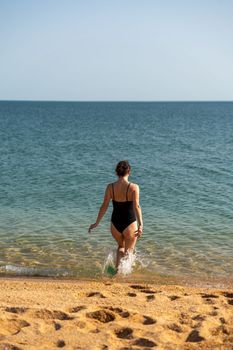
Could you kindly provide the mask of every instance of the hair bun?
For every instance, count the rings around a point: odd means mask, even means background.
[[[117,175],[120,177],[120,176],[124,176],[129,172],[131,168],[129,162],[126,160],[122,160],[124,161],[120,161],[117,165],[115,170]]]

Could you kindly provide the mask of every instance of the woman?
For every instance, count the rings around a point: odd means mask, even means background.
[[[111,232],[118,244],[116,266],[117,270],[122,257],[134,249],[138,237],[142,236],[143,225],[142,218],[142,214],[139,202],[139,186],[136,184],[127,182],[130,174],[131,168],[128,161],[125,160],[118,163],[115,170],[118,177],[117,181],[108,185],[106,188],[105,193],[104,200],[101,206],[95,223],[89,226],[89,233],[93,228],[97,227],[100,221],[104,215],[109,205],[110,200],[112,199],[113,209],[111,220]]]

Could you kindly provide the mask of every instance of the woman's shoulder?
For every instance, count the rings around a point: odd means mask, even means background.
[[[107,188],[109,188],[113,186],[114,184],[115,186],[116,181],[114,182],[110,182],[112,183],[107,184]]]
[[[131,190],[135,190],[139,189],[139,185],[135,183],[131,182],[128,184],[131,186],[129,186]],[[117,183],[117,181],[113,182],[112,182],[108,184],[107,185],[107,189],[109,189]]]
[[[135,183],[130,182],[132,183],[130,183],[130,188],[135,191],[138,190],[139,190],[139,185]]]
[[[108,184],[107,183],[106,190],[110,191],[112,188],[113,187],[114,187],[115,182],[112,182]]]

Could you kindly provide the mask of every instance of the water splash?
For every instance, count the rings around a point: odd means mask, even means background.
[[[131,274],[136,263],[137,257],[136,252],[129,251],[121,258],[120,263],[118,267],[118,273],[123,275],[125,276]]]
[[[106,273],[105,272],[110,275],[115,275],[117,272],[115,265],[116,257],[116,250],[111,250],[108,254],[105,260],[102,270],[102,274]]]
[[[117,273],[121,275],[126,276],[132,273],[136,267],[137,269],[144,268],[148,267],[150,261],[143,256],[140,252],[136,250],[127,252],[121,259],[117,270],[115,265],[117,253],[117,249],[109,251],[108,253],[104,263],[102,270],[102,274],[106,273],[110,275],[114,275]]]

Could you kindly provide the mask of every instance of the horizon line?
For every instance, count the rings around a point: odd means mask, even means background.
[[[99,103],[97,102],[104,103],[110,102],[113,103],[120,103],[124,102],[137,103],[146,103],[144,102],[152,103],[171,102],[171,103],[178,102],[233,102],[233,100],[67,100],[39,99],[25,99],[27,100],[21,99],[0,99],[0,102],[67,102],[88,103]]]

